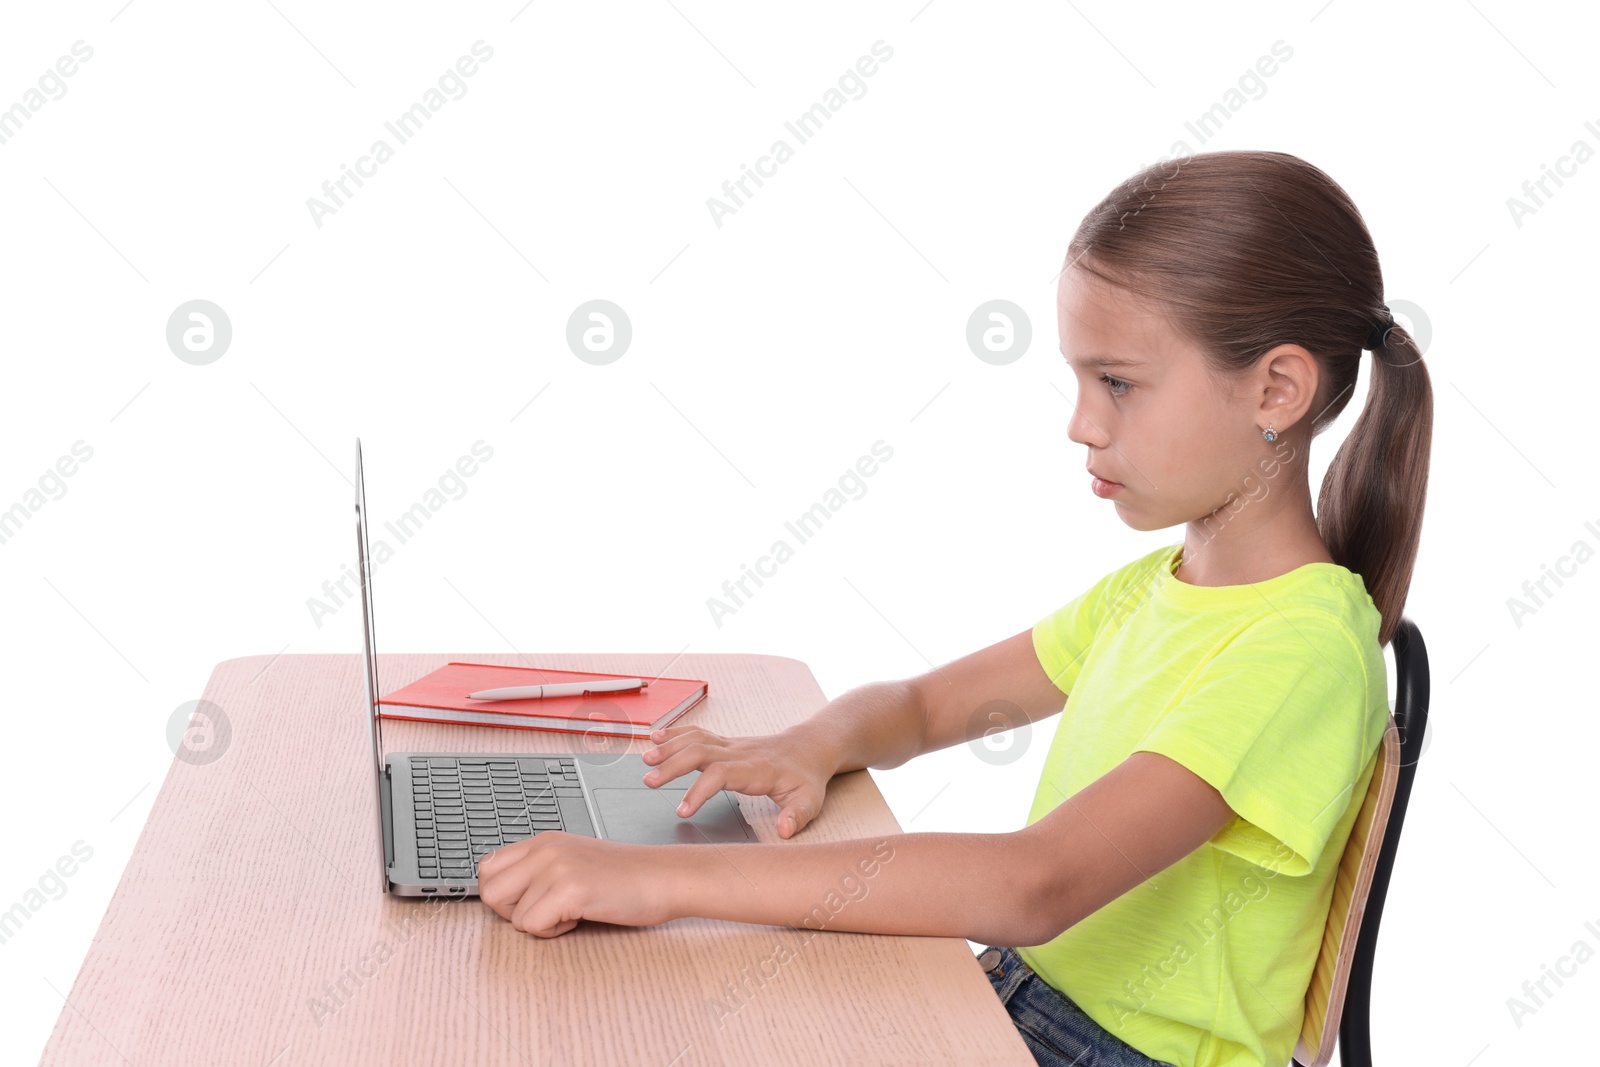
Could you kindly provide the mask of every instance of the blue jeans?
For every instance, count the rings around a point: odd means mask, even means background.
[[[1100,1026],[1071,999],[1038,976],[1012,948],[990,946],[977,958],[1037,1063],[1049,1067],[1173,1067],[1167,1063],[1149,1058]]]

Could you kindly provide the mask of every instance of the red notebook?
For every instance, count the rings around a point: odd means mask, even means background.
[[[380,698],[379,713],[382,718],[568,732],[626,737],[644,737],[657,728],[669,724],[706,697],[709,684],[704,680],[584,672],[452,662]],[[503,687],[603,680],[634,676],[650,683],[642,690],[560,697],[488,701],[467,699],[467,693]]]

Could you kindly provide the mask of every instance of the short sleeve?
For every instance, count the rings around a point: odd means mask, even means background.
[[[1236,816],[1210,840],[1214,846],[1248,861],[1294,877],[1310,873],[1353,798],[1354,789],[1378,743],[1366,660],[1348,629],[1334,616],[1310,614],[1271,616],[1245,630],[1197,668],[1193,680],[1171,708],[1153,724],[1134,749],[1161,753],[1185,766],[1219,791]]]
[[[1071,601],[1037,622],[1032,631],[1033,645],[1039,662],[1054,684],[1065,694],[1069,694],[1079,675],[1084,661],[1104,623],[1118,613],[1116,608],[1126,603],[1128,589],[1136,575],[1149,570],[1146,566],[1152,555],[1130,565],[1110,572]]]

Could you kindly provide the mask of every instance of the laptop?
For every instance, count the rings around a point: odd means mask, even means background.
[[[378,681],[371,566],[360,439],[356,441],[355,499],[363,622],[365,678],[377,804],[377,824],[384,890],[399,896],[477,896],[477,861],[490,851],[553,829],[605,839],[645,844],[755,842],[759,838],[743,816],[734,793],[722,789],[689,818],[674,811],[701,772],[691,771],[658,789],[641,781],[650,768],[639,755],[627,752],[509,752],[498,754],[450,752],[383,752],[378,701],[383,692]]]

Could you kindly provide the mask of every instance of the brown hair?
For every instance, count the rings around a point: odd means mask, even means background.
[[[1350,399],[1364,345],[1373,328],[1389,322],[1378,257],[1362,217],[1348,195],[1325,172],[1290,154],[1255,151],[1222,151],[1186,156],[1150,165],[1117,187],[1087,214],[1070,243],[1067,264],[1157,303],[1205,352],[1209,367],[1220,381],[1250,368],[1270,349],[1282,343],[1300,344],[1316,358],[1322,373],[1311,426],[1312,437],[1333,423]],[[1418,345],[1398,323],[1376,352],[1365,406],[1324,476],[1315,510],[1318,529],[1334,561],[1360,576],[1381,615],[1380,645],[1388,645],[1401,619],[1416,559],[1428,477],[1432,423],[1432,388]]]

